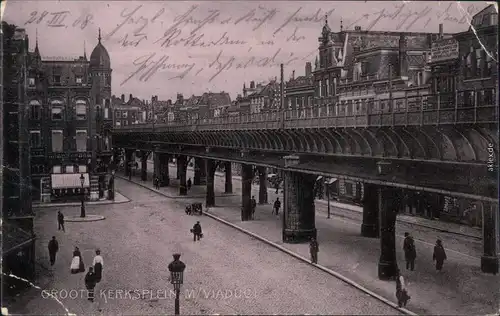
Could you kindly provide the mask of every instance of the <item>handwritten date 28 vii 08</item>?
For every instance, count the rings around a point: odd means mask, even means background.
[[[66,11],[50,12],[46,11],[40,12],[36,11],[32,11],[28,20],[23,24],[25,25],[34,23],[36,24],[40,24],[44,21],[48,27],[61,27],[66,28],[70,25],[73,27],[79,27],[83,30],[90,24],[92,24],[93,16],[92,14],[83,14],[74,20],[73,20],[71,24],[67,24],[70,19],[71,13],[70,11]]]

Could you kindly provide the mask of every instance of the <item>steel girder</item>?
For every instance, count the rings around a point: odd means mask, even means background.
[[[488,147],[493,147],[494,152],[498,150],[499,140],[496,130],[496,125],[462,125],[458,126],[449,125],[447,126],[427,126],[423,127],[413,126],[396,128],[384,127],[356,128],[318,128],[240,131],[196,131],[155,133],[147,132],[131,132],[115,133],[114,138],[115,144],[125,147],[128,144],[159,142],[181,144],[256,150],[325,154],[332,155],[349,155],[369,157],[385,157],[421,160],[441,160],[461,162],[480,162],[485,163],[488,159]]]

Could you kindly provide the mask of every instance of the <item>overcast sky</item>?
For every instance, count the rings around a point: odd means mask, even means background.
[[[25,28],[30,36],[30,50],[34,49],[36,32],[38,32],[39,49],[43,58],[75,58],[83,54],[85,44],[88,58],[97,43],[98,27],[102,33],[102,42],[110,54],[113,72],[112,91],[114,95],[131,94],[150,100],[151,95],[158,95],[160,99],[175,98],[176,93],[183,93],[185,97],[209,91],[227,91],[233,99],[241,90],[244,82],[263,81],[280,76],[279,63],[285,63],[285,80],[295,69],[296,76],[303,75],[305,62],[314,62],[317,52],[318,41],[326,14],[330,28],[334,31],[339,31],[342,19],[344,29],[354,29],[355,25],[367,29],[389,31],[437,32],[441,22],[444,26],[444,32],[451,33],[465,31],[472,16],[487,6],[487,2],[424,2],[396,1],[392,2],[358,1],[327,2],[299,1],[183,1],[162,2],[132,1],[8,1],[3,16],[6,21]]]

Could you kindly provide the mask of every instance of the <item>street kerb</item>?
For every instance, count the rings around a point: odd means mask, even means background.
[[[357,283],[338,273],[321,265],[311,263],[309,259],[289,250],[284,247],[277,244],[250,231],[249,231],[223,219],[212,214],[211,215],[207,209],[203,214],[213,219],[231,227],[240,231],[269,245],[280,250],[281,251],[317,268],[339,279],[363,292],[391,307],[401,312],[406,315],[418,316],[418,314],[414,313],[409,310],[405,308],[399,308],[397,304],[373,292]]]

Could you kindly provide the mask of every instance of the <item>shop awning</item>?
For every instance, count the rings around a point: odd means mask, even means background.
[[[324,182],[329,185],[332,184],[337,181],[337,178],[330,178]]]
[[[59,189],[78,188],[82,188],[80,179],[81,173],[75,173],[71,174],[51,174],[51,189]],[[90,186],[89,177],[89,173],[83,173],[84,179],[84,183],[83,188],[89,188]]]

